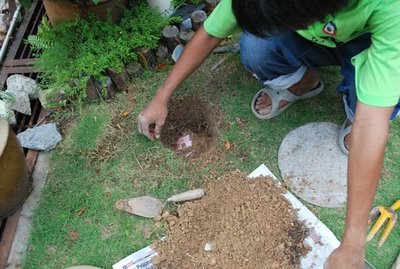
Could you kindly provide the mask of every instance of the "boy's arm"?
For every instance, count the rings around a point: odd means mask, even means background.
[[[384,155],[389,129],[389,122],[393,107],[374,107],[358,102],[355,118],[352,128],[350,142],[351,148],[348,163],[348,187],[347,210],[345,228],[343,238],[340,247],[334,251],[327,261],[324,267],[326,269],[339,269],[364,268],[364,255],[367,233],[368,219],[381,173],[383,163]]]
[[[159,138],[162,126],[163,126],[167,115],[167,104],[172,94],[182,81],[183,81],[193,72],[199,67],[213,50],[220,43],[222,39],[211,36],[201,27],[187,45],[182,54],[165,81],[151,101],[143,111],[139,114],[138,122],[139,132],[143,134],[150,139]],[[155,129],[151,130],[150,125],[155,123]]]

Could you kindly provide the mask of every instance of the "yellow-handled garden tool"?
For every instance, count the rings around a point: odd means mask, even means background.
[[[378,206],[374,208],[373,209],[370,214],[370,220],[376,218],[380,213],[380,215],[376,222],[370,231],[367,237],[367,241],[370,241],[376,234],[386,221],[388,219],[388,223],[384,230],[382,235],[379,241],[378,246],[381,247],[384,243],[395,225],[397,220],[397,215],[396,210],[400,208],[400,200],[397,200],[393,205],[388,208],[382,207],[384,206]]]

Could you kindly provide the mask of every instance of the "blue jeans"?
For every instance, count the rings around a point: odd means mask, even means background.
[[[307,70],[325,66],[341,66],[342,82],[337,86],[337,91],[343,95],[345,110],[348,118],[353,121],[356,108],[357,99],[355,87],[355,69],[351,62],[351,58],[371,46],[371,39],[369,34],[366,34],[335,48],[329,48],[307,40],[294,32],[285,32],[272,35],[265,38],[259,38],[245,31],[241,36],[240,47],[241,59],[244,67],[256,77],[265,85],[275,89],[287,89],[291,86],[299,81]],[[392,114],[392,119],[399,115],[400,105],[400,101],[396,106]]]

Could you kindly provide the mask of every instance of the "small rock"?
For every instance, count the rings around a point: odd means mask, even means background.
[[[127,88],[128,84],[128,77],[127,73],[124,69],[121,71],[119,71],[119,72],[113,69],[107,68],[106,71],[107,75],[109,76],[116,86],[117,91],[123,91]]]
[[[6,14],[0,14],[0,32],[3,33],[7,33],[8,23],[9,25],[8,16],[7,14]]]
[[[7,100],[6,102],[9,108],[17,111],[23,114],[27,115],[31,115],[31,109],[29,95],[25,92],[21,91],[17,92],[6,90],[6,94],[10,94],[9,95],[14,97],[14,101]]]
[[[21,144],[24,148],[28,148],[36,150],[49,151],[55,148],[55,146],[63,139],[58,131],[55,123],[47,124],[33,128],[28,129],[25,131],[17,135],[18,138]]]
[[[216,248],[216,244],[214,243],[206,243],[204,249],[205,251],[209,251],[210,252],[215,250]]]
[[[131,79],[131,80],[142,75],[144,71],[143,67],[142,66],[139,62],[129,62],[125,67],[126,71],[128,75],[129,79]]]
[[[60,108],[64,106],[66,102],[66,98],[65,93],[62,89],[48,89],[40,92],[39,99],[43,107],[48,110],[52,110]]]
[[[166,61],[169,57],[168,47],[160,45],[159,47],[158,45],[156,52],[157,64],[161,64],[166,62]]]
[[[7,90],[17,93],[18,92],[23,92],[27,94],[28,94],[29,98],[32,100],[38,99],[41,90],[34,79],[21,75],[17,74],[15,75],[11,75],[7,80]]]

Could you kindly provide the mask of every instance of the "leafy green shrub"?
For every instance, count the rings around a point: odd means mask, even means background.
[[[105,23],[93,17],[88,20],[77,19],[71,22],[62,23],[54,27],[51,26],[47,19],[43,20],[36,36],[29,36],[28,42],[38,54],[38,58],[34,64],[41,72],[38,79],[42,89],[62,89],[69,101],[82,101],[86,96],[87,82],[91,76],[100,81],[104,76],[104,69],[109,68],[121,70],[123,64],[137,59],[137,51],[141,48],[155,48],[161,36],[161,29],[169,23],[171,19],[163,18],[146,4],[142,3],[136,5],[136,7],[126,11],[120,23],[116,25],[109,19]]]

